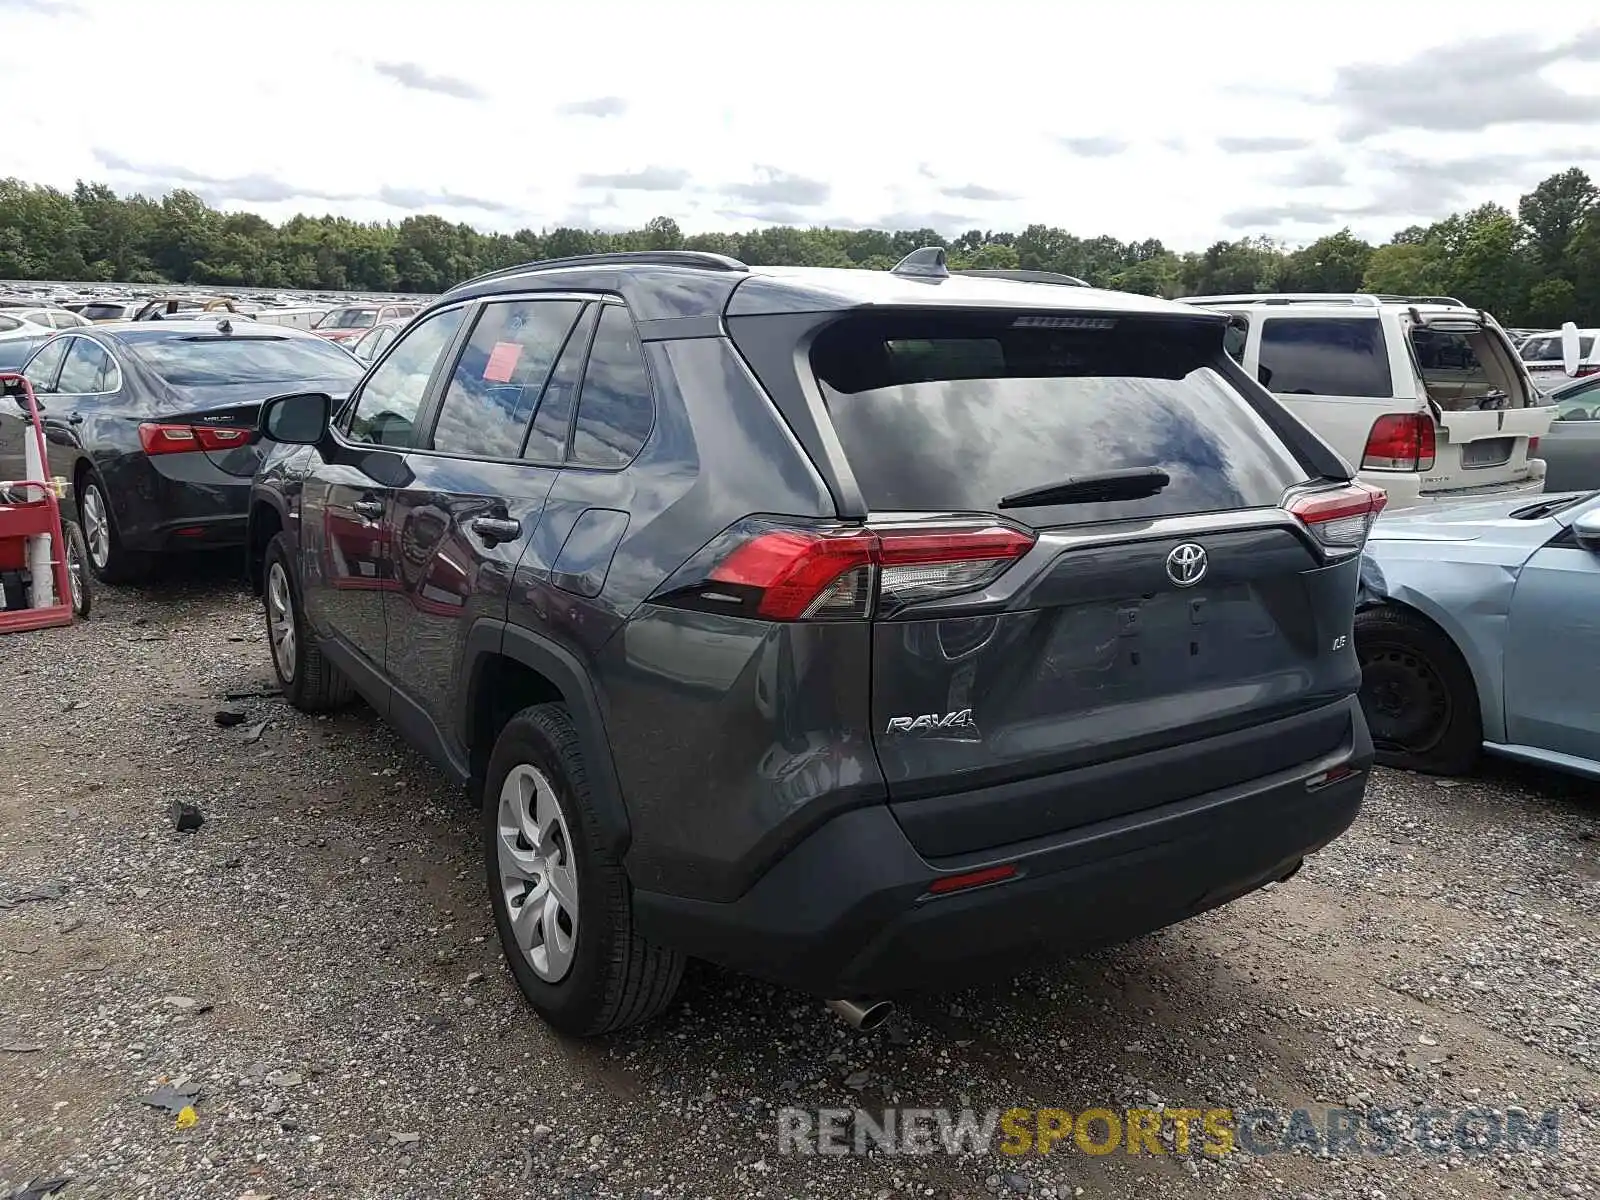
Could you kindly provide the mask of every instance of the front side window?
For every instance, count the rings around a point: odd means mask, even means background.
[[[400,448],[415,446],[415,422],[437,362],[452,343],[465,315],[462,307],[442,311],[413,327],[380,366],[369,375],[362,386],[349,423],[348,436],[357,442]]]
[[[582,306],[581,301],[519,300],[484,305],[443,398],[432,441],[433,449],[448,453],[495,458],[516,458],[521,451],[524,435],[550,373]]]
[[[117,370],[109,354],[96,342],[82,337],[71,339],[71,345],[64,361],[57,386],[57,391],[64,394],[91,394],[115,391]]]
[[[1278,395],[1390,397],[1394,394],[1385,339],[1380,320],[1368,318],[1273,318],[1263,320],[1258,368],[1260,382]]]
[[[580,396],[572,443],[572,461],[582,465],[609,468],[623,467],[633,459],[648,437],[654,420],[648,376],[634,324],[623,306],[612,304],[604,306],[589,357]]]
[[[71,339],[63,337],[44,345],[34,356],[23,373],[36,393],[55,392],[55,380]]]

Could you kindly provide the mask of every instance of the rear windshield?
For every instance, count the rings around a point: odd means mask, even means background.
[[[254,383],[285,383],[306,380],[354,382],[362,372],[362,365],[340,348],[317,338],[223,337],[180,338],[138,337],[129,335],[126,340],[135,355],[172,386],[186,387]]]
[[[1560,336],[1546,336],[1529,339],[1521,348],[1520,353],[1523,360],[1530,363],[1553,363],[1558,365],[1562,364],[1562,340]],[[1579,357],[1586,360],[1593,354],[1596,337],[1579,335]]]
[[[91,321],[96,321],[118,319],[124,316],[127,305],[110,303],[103,304],[91,303],[80,309],[78,314]]]
[[[332,311],[325,315],[313,328],[324,329],[351,329],[372,327],[376,320],[376,309],[346,308]]]
[[[1091,473],[1142,467],[1159,467],[1172,481],[1151,498],[1006,509],[1007,515],[1036,527],[1272,506],[1308,473],[1241,396],[1210,365],[1222,351],[1220,324],[1122,319],[1112,331],[1012,328],[1009,317],[959,320],[858,318],[831,327],[815,342],[811,361],[854,475],[875,513],[941,510],[995,512],[1001,497]]]

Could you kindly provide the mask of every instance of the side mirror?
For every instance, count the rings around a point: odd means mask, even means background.
[[[1591,509],[1574,520],[1572,528],[1579,545],[1591,551],[1600,552],[1600,508]]]
[[[1563,370],[1568,377],[1576,377],[1581,361],[1581,350],[1578,330],[1574,322],[1568,321],[1561,326],[1561,343]]]
[[[267,400],[262,406],[258,422],[258,429],[263,437],[281,443],[299,445],[315,445],[324,441],[328,435],[331,420],[332,400],[328,394],[309,392],[280,396]]]

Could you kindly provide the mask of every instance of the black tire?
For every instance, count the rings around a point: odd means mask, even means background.
[[[1467,664],[1451,639],[1431,621],[1408,609],[1386,605],[1358,613],[1355,624],[1356,648],[1363,671],[1361,698],[1380,764],[1432,774],[1455,776],[1470,772],[1480,756],[1483,736],[1480,705],[1476,685]]]
[[[314,642],[303,615],[300,585],[287,533],[279,532],[268,544],[262,567],[262,593],[269,649],[275,672],[284,695],[295,708],[307,712],[331,711],[345,705],[353,698],[354,690],[350,682],[321,652]],[[274,608],[277,596],[274,586],[275,574],[282,571],[285,584],[285,599],[293,632],[292,651],[280,655],[278,634],[275,629]]]
[[[104,523],[105,541],[104,561],[97,561],[93,552],[88,555],[89,568],[99,580],[108,584],[132,584],[144,581],[152,573],[154,562],[150,554],[129,550],[122,542],[105,488],[97,476],[91,473],[83,476],[77,499],[80,520],[86,534],[86,549],[93,548],[89,536],[97,521]],[[97,514],[92,506],[99,505]]]
[[[586,769],[571,718],[562,704],[542,704],[523,709],[506,724],[495,744],[485,782],[482,817],[487,878],[495,922],[509,967],[522,993],[550,1026],[569,1037],[592,1038],[647,1021],[670,1005],[683,973],[684,957],[676,951],[648,944],[634,932],[628,880],[619,861],[607,850],[591,801]],[[569,831],[579,913],[569,969],[553,983],[540,976],[516,941],[501,873],[498,842],[501,792],[513,770],[531,766],[548,780]]]
[[[64,552],[70,580],[74,591],[70,598],[75,616],[79,619],[87,619],[90,614],[93,598],[93,577],[86,542],[81,527],[74,521],[64,518],[62,522],[65,543]]]

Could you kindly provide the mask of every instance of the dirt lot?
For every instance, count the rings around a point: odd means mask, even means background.
[[[544,1030],[522,1004],[497,954],[468,804],[365,710],[312,720],[267,694],[244,699],[245,723],[220,729],[212,718],[227,694],[270,691],[257,606],[219,566],[140,591],[106,592],[87,626],[0,638],[0,902],[0,1003],[0,1196],[29,1182],[68,1177],[62,1197],[535,1197],[1245,1196],[1336,1197],[1600,1195],[1600,794],[1585,785],[1498,767],[1470,782],[1378,774],[1358,826],[1291,881],[1186,925],[1089,959],[1042,968],[1007,987],[918,1000],[876,1035],[855,1034],[808,1000],[708,968],[692,968],[674,1010],[661,1022],[600,1045],[567,1045]],[[1468,1153],[1088,1156],[1068,1146],[1046,1156],[796,1158],[777,1154],[775,1109],[803,1107],[1397,1107],[1560,1110],[1559,1148]],[[192,1128],[138,1098],[184,1077],[198,1093]],[[200,806],[204,827],[176,833],[168,809],[175,799]]]

